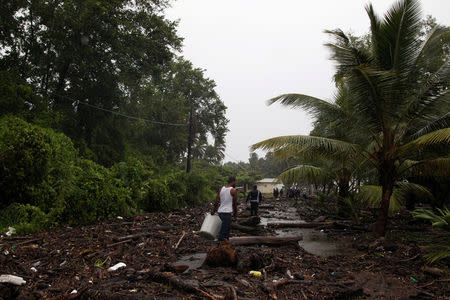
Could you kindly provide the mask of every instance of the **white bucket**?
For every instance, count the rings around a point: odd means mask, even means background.
[[[205,213],[205,218],[200,229],[199,234],[206,238],[211,239],[215,239],[220,231],[222,222],[220,218],[217,214],[213,215],[209,214],[211,213]]]

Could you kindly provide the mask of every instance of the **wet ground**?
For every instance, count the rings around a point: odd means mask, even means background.
[[[13,274],[21,277],[27,282],[23,287],[0,283],[0,299],[106,299],[225,299],[287,299],[450,299],[448,260],[436,265],[447,273],[439,278],[422,271],[425,264],[421,239],[449,240],[441,233],[433,231],[429,225],[410,226],[397,218],[391,226],[390,235],[393,239],[377,240],[368,232],[328,228],[315,230],[296,228],[271,229],[264,226],[269,222],[302,222],[316,218],[323,212],[303,206],[294,208],[291,201],[278,201],[270,200],[264,203],[275,208],[260,210],[261,219],[260,234],[286,236],[302,234],[303,240],[297,246],[292,244],[278,247],[257,246],[243,246],[235,248],[241,261],[249,257],[253,259],[252,267],[238,262],[238,266],[214,268],[203,266],[202,262],[209,249],[218,243],[203,238],[197,234],[205,212],[210,210],[210,206],[180,209],[167,214],[157,213],[131,218],[115,219],[92,225],[62,226],[49,231],[22,237],[0,237],[0,274]],[[108,268],[122,261],[126,266],[116,271],[108,271]],[[263,272],[265,276],[255,277],[248,273],[253,270]],[[160,276],[147,276],[149,269],[159,271]],[[245,216],[249,212],[241,205],[240,214]],[[245,236],[242,232],[232,231],[233,236]],[[187,233],[176,248],[183,230]],[[196,289],[186,289],[184,284]],[[179,280],[169,282],[167,278]],[[408,227],[407,232],[401,227]]]

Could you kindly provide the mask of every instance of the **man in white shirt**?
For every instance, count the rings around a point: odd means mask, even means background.
[[[211,213],[213,216],[217,211],[222,222],[222,224],[218,240],[221,241],[228,240],[229,238],[232,215],[233,213],[233,219],[236,220],[237,214],[237,191],[235,188],[237,182],[235,177],[229,177],[228,184],[220,189],[217,194],[215,203]]]

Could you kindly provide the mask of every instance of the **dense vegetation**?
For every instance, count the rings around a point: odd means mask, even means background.
[[[38,1],[1,1],[0,9],[0,232],[12,225],[23,231],[43,229],[62,222],[90,222],[118,215],[136,214],[142,211],[167,210],[186,205],[191,205],[211,200],[218,185],[232,172],[221,167],[228,121],[225,117],[226,108],[215,91],[215,81],[205,77],[204,72],[179,55],[182,39],[176,32],[176,23],[164,18],[164,10],[168,4],[167,0],[139,1],[98,1],[86,0]]]
[[[325,32],[334,40],[326,46],[331,50],[331,57],[336,63],[335,79],[337,91],[332,102],[301,94],[285,94],[270,100],[270,104],[275,103],[306,109],[316,118],[314,129],[309,136],[298,135],[277,137],[257,143],[252,147],[273,151],[276,157],[294,159],[298,165],[280,174],[280,179],[287,183],[298,182],[319,184],[324,194],[336,190],[340,208],[340,214],[348,216],[354,207],[379,207],[376,234],[385,235],[388,213],[397,210],[406,204],[412,208],[417,201],[429,202],[435,207],[443,207],[450,202],[447,184],[450,180],[450,125],[449,121],[450,101],[449,95],[450,65],[450,31],[448,27],[439,25],[431,18],[421,21],[418,1],[405,0],[394,4],[383,19],[378,18],[371,5],[366,7],[371,26],[368,36],[358,37],[348,35],[339,29]]]

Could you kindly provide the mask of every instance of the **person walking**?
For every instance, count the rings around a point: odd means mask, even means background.
[[[277,200],[279,193],[279,191],[277,187],[276,186],[273,190],[274,201],[275,200]]]
[[[222,223],[218,239],[220,242],[229,240],[230,230],[232,218],[233,213],[233,220],[236,220],[237,214],[237,191],[235,188],[237,182],[235,177],[229,177],[228,184],[220,189],[217,194],[215,203],[211,213],[213,216],[217,211],[222,222]]]
[[[249,192],[247,196],[246,202],[249,201],[250,201],[251,209],[251,216],[257,216],[258,214],[258,208],[259,204],[262,199],[262,193],[258,190],[256,185],[254,185],[252,191]]]

